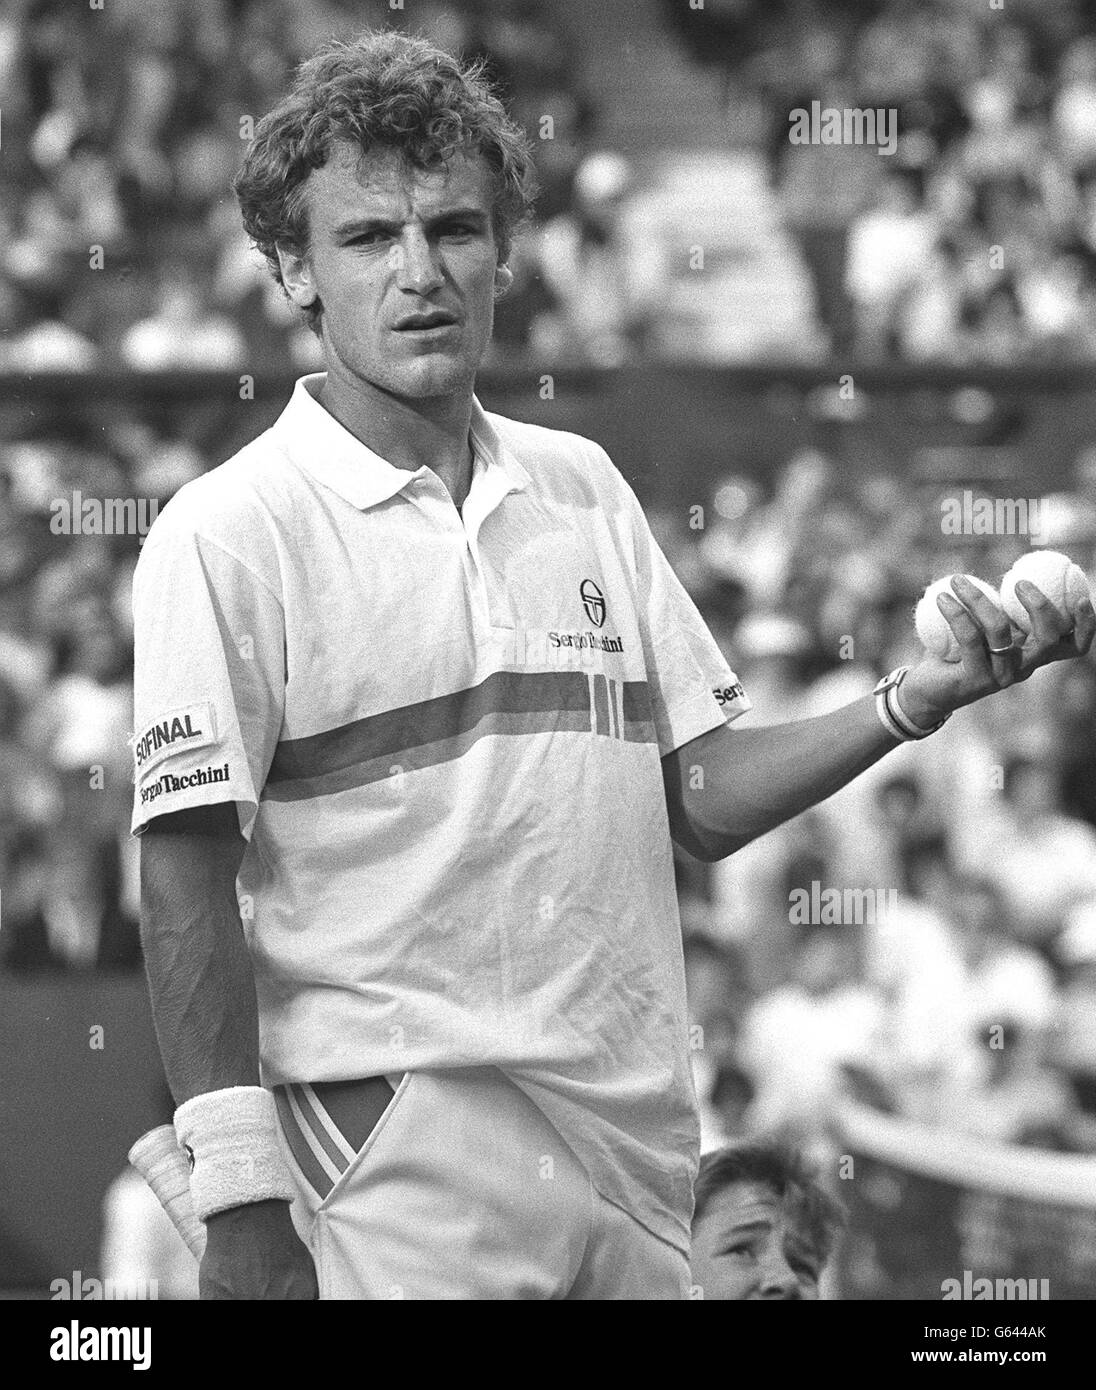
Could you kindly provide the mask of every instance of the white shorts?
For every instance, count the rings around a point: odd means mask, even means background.
[[[292,1219],[314,1258],[322,1299],[685,1299],[689,1293],[687,1257],[596,1191],[571,1150],[523,1091],[495,1068],[410,1073],[394,1078],[395,1093],[377,1092],[377,1082],[275,1088],[287,1160],[300,1188]],[[358,1108],[364,1113],[355,1127],[354,1086],[371,1088]]]

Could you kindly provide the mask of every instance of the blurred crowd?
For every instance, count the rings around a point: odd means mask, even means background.
[[[1007,6],[959,0],[716,0],[696,11],[684,0],[662,0],[667,19],[696,60],[721,72],[731,126],[764,147],[784,217],[811,272],[817,307],[832,350],[912,360],[1009,362],[1094,355],[1096,343],[1096,9],[1089,0],[1013,0]],[[871,145],[790,144],[789,112],[810,109],[814,101],[821,111],[856,109],[896,113],[897,147],[884,155]]]
[[[482,57],[534,142],[542,185],[536,225],[514,253],[515,287],[499,307],[496,356],[615,364],[642,356],[736,360],[751,356],[840,354],[945,362],[1087,359],[1096,354],[1096,6],[1089,0],[1011,3],[1006,11],[967,0],[713,0],[698,10],[684,0],[662,0],[665,42],[720,76],[725,150],[661,152],[653,125],[651,158],[632,161],[602,145],[595,65],[583,65],[577,41],[545,0],[416,0],[413,17],[378,0],[199,0],[187,5],[118,0],[100,9],[51,0],[12,0],[0,18],[0,97],[6,154],[0,173],[0,370],[315,367],[319,350],[242,236],[229,184],[255,120],[276,101],[294,64],[324,35],[405,22],[451,49]],[[894,112],[898,141],[887,155],[870,144],[791,144],[789,114],[817,108]],[[682,92],[682,101],[715,103],[716,96]]]
[[[681,885],[690,998],[699,1032],[694,1054],[709,1143],[744,1132],[782,1135],[806,1146],[822,1142],[836,1103],[847,1097],[908,1119],[994,1140],[1096,1154],[1096,665],[1089,659],[1056,666],[1002,696],[964,711],[929,741],[896,750],[837,795],[699,876],[683,866]],[[750,724],[772,724],[826,713],[870,691],[878,676],[918,656],[911,611],[925,585],[942,574],[966,571],[995,584],[1033,541],[1028,536],[943,537],[931,490],[881,475],[850,485],[828,457],[809,449],[790,460],[769,497],[748,477],[728,476],[714,495],[714,521],[693,546],[667,517],[665,541],[754,702]],[[1077,461],[1072,488],[1049,498],[1041,544],[1067,551],[1096,578],[1096,456],[1086,450]]]
[[[0,15],[0,100],[4,122],[4,157],[0,177],[0,370],[51,370],[312,367],[319,361],[316,340],[297,321],[243,235],[230,183],[254,124],[283,94],[293,67],[325,37],[406,22],[448,48],[483,58],[517,118],[537,138],[544,114],[551,115],[551,138],[539,138],[540,215],[546,223],[565,212],[594,114],[570,40],[542,0],[462,0],[458,5],[416,0],[413,17],[381,0],[192,0],[185,4],[114,0],[104,6],[74,6],[66,0],[12,0]],[[538,310],[536,293],[516,295],[502,337],[521,336]]]

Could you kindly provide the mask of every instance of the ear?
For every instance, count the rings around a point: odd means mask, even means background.
[[[291,300],[298,308],[305,309],[314,303],[318,298],[318,292],[313,282],[311,269],[306,256],[291,251],[281,245],[277,245],[276,250],[284,285]]]
[[[496,300],[503,297],[512,285],[514,280],[513,271],[506,265],[499,265],[495,271],[495,287],[494,291]]]

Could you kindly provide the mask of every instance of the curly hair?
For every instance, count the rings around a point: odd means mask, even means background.
[[[702,1157],[694,1191],[695,1198],[694,1223],[699,1221],[719,1193],[728,1187],[740,1183],[757,1183],[769,1188],[778,1200],[790,1203],[822,1265],[828,1260],[848,1219],[844,1207],[821,1186],[814,1171],[798,1151],[780,1143],[759,1141],[740,1143],[707,1153]]]
[[[501,262],[507,259],[514,233],[529,214],[537,190],[529,143],[486,80],[482,61],[467,65],[421,38],[386,31],[368,32],[351,41],[330,40],[299,66],[291,92],[259,122],[233,184],[247,234],[265,257],[277,282],[285,289],[276,249],[279,245],[299,256],[308,252],[309,231],[303,187],[310,173],[326,164],[336,140],[356,144],[364,156],[375,147],[395,151],[414,169],[434,169],[464,150],[481,155],[493,177],[493,231]],[[304,311],[309,325],[316,332],[323,309],[318,300]]]

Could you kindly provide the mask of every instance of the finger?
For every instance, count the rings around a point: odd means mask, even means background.
[[[963,576],[955,576],[952,581],[952,587],[980,627],[994,677],[999,686],[1008,686],[1016,680],[1021,656],[1020,649],[1014,645],[1012,624],[1003,607]]]
[[[994,678],[991,660],[986,647],[983,630],[974,617],[956,597],[945,592],[937,596],[937,606],[948,624],[960,648],[962,662],[968,671],[977,677],[980,683],[991,683]]]
[[[1060,643],[1070,630],[1072,619],[1061,614],[1055,605],[1033,584],[1025,580],[1016,585],[1016,595],[1032,619],[1032,636],[1038,649],[1042,652],[1048,652]]]
[[[1085,654],[1089,651],[1096,636],[1096,611],[1090,598],[1086,596],[1073,600],[1067,599],[1067,607],[1073,622],[1073,642],[1079,654]]]

